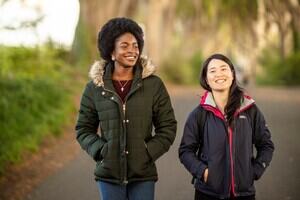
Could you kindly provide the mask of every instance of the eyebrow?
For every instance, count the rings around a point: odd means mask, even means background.
[[[226,67],[227,69],[227,65],[224,64],[224,65],[217,66],[220,68],[222,68]],[[210,67],[208,70],[216,69],[218,67]]]
[[[226,65],[221,65],[220,67],[224,68],[222,67],[229,67]]]
[[[120,44],[139,44],[137,42],[133,42],[131,43],[127,42],[123,41],[125,42],[120,42]]]

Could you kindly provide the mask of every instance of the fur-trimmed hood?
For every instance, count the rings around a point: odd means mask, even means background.
[[[104,75],[105,61],[101,60],[99,61],[95,61],[91,68],[89,72],[89,76],[92,80],[95,85],[99,87],[104,86],[103,75]],[[142,70],[142,79],[143,79],[153,74],[154,74],[155,70],[156,70],[156,66],[154,66],[150,60],[145,56],[141,56],[140,59],[141,65],[143,69]]]

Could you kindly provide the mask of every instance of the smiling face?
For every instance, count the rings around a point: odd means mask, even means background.
[[[212,59],[209,63],[207,69],[206,79],[208,84],[212,91],[229,91],[233,81],[233,74],[228,64],[225,62],[219,59]]]
[[[115,48],[112,54],[113,59],[114,57],[115,62],[115,66],[118,67],[118,66],[126,68],[133,67],[136,63],[139,56],[139,52],[138,43],[136,39],[133,34],[129,33],[125,33],[116,39],[115,44]]]

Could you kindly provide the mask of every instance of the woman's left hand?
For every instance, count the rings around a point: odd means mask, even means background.
[[[204,182],[207,183],[208,175],[208,168],[206,168],[203,175]]]

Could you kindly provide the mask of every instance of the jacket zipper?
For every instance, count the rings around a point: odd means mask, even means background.
[[[140,85],[142,84],[138,83],[136,88],[134,90],[130,91],[129,92],[125,98],[125,100],[123,104],[122,102],[123,119],[123,127],[125,134],[123,139],[125,144],[125,148],[123,149],[123,153],[125,158],[124,171],[123,184],[127,184],[128,183],[127,176],[127,160],[126,156],[128,153],[127,149],[126,148],[127,141],[126,137],[127,133],[126,128],[126,106],[127,98],[140,87]],[[121,103],[122,101],[122,100],[120,96],[118,94],[113,91],[109,90],[105,88],[103,89],[112,93],[118,97],[120,101]]]
[[[233,153],[233,146],[232,141],[233,143],[233,137],[232,130],[229,125],[226,119],[226,118],[222,112],[218,109],[219,115],[217,114],[212,110],[211,111],[217,116],[221,118],[224,122],[227,129],[228,135],[229,144],[230,164],[230,183],[229,192],[229,196],[230,196],[232,192],[233,196],[236,196],[235,191],[234,171]],[[214,109],[216,108],[210,105],[207,105],[207,108],[211,108]]]
[[[126,151],[127,153],[126,146],[126,126],[125,122],[126,123],[125,119],[126,109],[126,100],[123,104],[122,102],[123,119],[122,121],[124,132],[125,133],[124,136],[123,141],[124,139],[125,148],[123,150],[122,154],[123,154],[125,159],[124,162],[125,163],[124,166],[123,176],[123,180],[120,180],[124,183],[122,184],[126,184],[128,183],[127,176],[127,164]],[[121,103],[122,101],[122,100],[120,96],[118,94],[111,90],[104,88],[104,90],[105,90],[112,93],[113,94],[118,98]]]
[[[124,138],[125,145],[124,152],[123,152],[125,156],[125,162],[126,160],[124,167],[124,178],[123,183],[126,184],[128,183],[127,176],[127,162],[126,157],[128,153],[127,148],[127,140],[126,135],[127,137],[126,125],[126,121],[129,119],[126,119],[126,105],[128,97],[140,87],[140,83],[138,83],[136,88],[135,88],[126,95],[125,100],[122,106],[123,110],[124,119],[123,123],[125,131]]]
[[[234,174],[234,170],[233,153],[233,138],[232,129],[228,126],[227,125],[228,129],[229,141],[230,159],[230,163],[231,175],[230,193],[231,191],[234,197],[236,196],[235,191],[235,187]]]
[[[126,128],[126,99],[125,101],[122,105],[124,118],[123,122],[123,126],[125,131],[124,138],[123,138],[125,145],[123,152],[125,159],[124,172],[124,176],[123,183],[126,184],[128,183],[127,176],[127,160],[126,155],[127,157],[128,151],[126,150],[127,148],[127,141],[126,137],[127,133]]]

